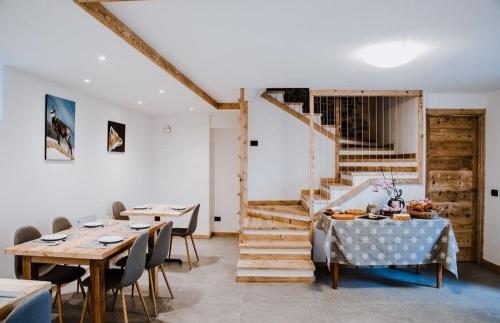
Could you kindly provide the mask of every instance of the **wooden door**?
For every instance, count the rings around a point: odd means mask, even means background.
[[[446,208],[442,216],[450,219],[455,233],[460,250],[458,256],[458,261],[475,261],[481,259],[482,245],[482,186],[484,181],[483,168],[484,142],[483,115],[472,114],[467,116],[466,110],[459,110],[460,114],[453,110],[427,110],[427,144],[426,195],[434,201],[436,205]]]

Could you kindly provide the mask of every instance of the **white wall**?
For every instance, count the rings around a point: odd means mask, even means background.
[[[500,265],[500,197],[491,197],[491,189],[500,189],[500,152],[498,140],[499,136],[500,112],[500,90],[489,95],[488,98],[486,118],[486,166],[485,170],[486,174],[485,181],[485,208],[484,231],[484,258],[488,261]]]
[[[1,122],[3,118],[4,102],[4,66],[0,61],[0,120]]]
[[[249,101],[249,140],[259,140],[257,148],[249,146],[248,167],[248,200],[295,199],[300,199],[300,190],[309,188],[309,126],[303,123],[279,108],[258,97]],[[319,183],[319,177],[330,177],[334,175],[333,152],[334,146],[333,141],[316,132],[316,177]]]
[[[213,208],[211,214],[213,232],[238,232],[239,228],[239,180],[238,176],[240,168],[239,156],[239,129],[235,128],[217,128],[211,130],[211,144],[212,164],[211,173],[212,179],[211,192],[212,194],[211,201]],[[216,222],[213,220],[215,216],[221,217],[221,222]]]
[[[211,234],[209,217],[210,203],[209,192],[210,188],[209,183],[210,158],[209,145],[210,130],[209,125],[209,116],[192,116],[155,118],[152,128],[153,134],[153,172],[151,201],[158,203],[167,203],[185,205],[199,203],[201,204],[196,235],[207,235]],[[187,226],[189,219],[189,213],[182,217],[174,220],[174,226]],[[166,126],[172,126],[172,133],[168,134],[163,131]]]
[[[111,214],[111,203],[115,200],[121,200],[128,205],[141,204],[150,198],[151,156],[150,117],[89,96],[54,83],[33,76],[11,68],[5,67],[5,103],[4,120],[0,122],[0,204],[2,208],[2,220],[9,224],[0,226],[0,249],[12,245],[14,232],[19,226],[32,225],[37,227],[44,233],[50,233],[52,219],[57,216],[65,216],[71,219],[92,215],[102,216]],[[44,161],[45,98],[46,93],[76,101],[76,160],[63,162]],[[122,154],[107,152],[107,120],[126,123],[126,152]],[[13,258],[0,253],[0,276],[13,276]]]

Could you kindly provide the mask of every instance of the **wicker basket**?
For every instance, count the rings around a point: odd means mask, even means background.
[[[425,219],[431,219],[438,216],[439,215],[437,211],[436,210],[428,211],[417,211],[409,209],[407,209],[407,211],[410,215],[412,218]]]

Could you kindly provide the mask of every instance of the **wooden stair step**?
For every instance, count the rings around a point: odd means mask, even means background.
[[[265,219],[275,221],[293,224],[305,226],[308,226],[310,222],[310,218],[309,215],[302,215],[290,213],[281,212],[277,211],[271,211],[263,209],[255,208],[249,208],[247,215],[250,217],[256,217]]]
[[[253,241],[241,241],[239,245],[240,249],[242,248],[257,249],[312,249],[312,244],[308,241],[290,241],[268,240],[269,241],[263,240],[255,240]]]
[[[311,284],[315,282],[315,277],[313,271],[308,271],[304,272],[298,271],[267,271],[269,270],[261,271],[257,271],[239,270],[236,277],[236,282],[243,283],[300,283]]]
[[[310,260],[265,260],[243,259],[238,260],[237,268],[238,270],[242,269],[251,270],[287,270],[310,271],[314,271],[315,269],[314,263]]]
[[[340,171],[353,172],[374,172],[381,171],[388,172],[392,171],[393,172],[409,172],[413,173],[418,171],[416,166],[341,166],[339,167]]]
[[[412,153],[408,154],[400,154],[378,155],[342,155],[340,156],[340,160],[341,162],[348,161],[361,161],[365,160],[378,161],[378,160],[383,161],[390,161],[397,160],[401,161],[412,160],[410,161],[416,160],[416,154]]]
[[[264,219],[260,218],[248,217],[244,219],[244,224],[243,229],[246,230],[250,229],[257,230],[278,230],[282,229],[287,230],[308,230],[307,226],[300,225],[269,220]]]
[[[311,260],[311,248],[295,249],[286,249],[282,248],[275,249],[267,248],[269,249],[255,248],[240,248],[240,259],[275,260]]]
[[[309,240],[309,230],[244,230],[240,235],[240,239],[244,241],[253,240],[271,240],[294,241],[302,241]]]

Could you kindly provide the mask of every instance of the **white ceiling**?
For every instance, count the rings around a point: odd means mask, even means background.
[[[317,0],[300,1],[282,0],[265,1],[223,0],[149,0],[105,4],[108,8],[188,76],[220,102],[236,101],[240,86],[254,90],[269,87],[293,87],[367,89],[422,89],[430,91],[463,91],[482,92],[500,89],[500,1],[494,0],[386,0],[382,1],[364,0],[339,1]],[[86,91],[114,102],[156,114],[190,113],[187,107],[194,106],[197,113],[207,113],[214,110],[104,27],[69,0],[0,0],[0,56],[9,64]],[[353,56],[356,50],[366,45],[393,40],[419,41],[429,46],[428,52],[407,65],[392,69],[381,69],[364,64]],[[100,63],[96,58],[102,54],[108,57],[107,63]],[[83,83],[85,77],[93,81],[87,85]],[[140,99],[145,102],[141,107],[135,103]],[[167,92],[163,95],[157,94],[160,88]]]

